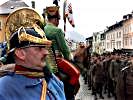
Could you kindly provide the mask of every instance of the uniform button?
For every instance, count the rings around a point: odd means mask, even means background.
[[[46,91],[49,93],[49,90]]]

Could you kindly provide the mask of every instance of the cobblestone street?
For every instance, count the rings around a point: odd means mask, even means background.
[[[88,88],[86,84],[84,84],[84,81],[82,77],[80,75],[80,89],[76,96],[76,100],[94,100],[94,96],[92,95],[91,94],[91,90],[88,90]],[[114,100],[114,98],[107,98],[106,94],[105,96],[104,94],[104,99],[97,99],[100,100]]]

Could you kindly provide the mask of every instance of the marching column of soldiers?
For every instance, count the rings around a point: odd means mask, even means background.
[[[97,100],[98,98],[103,99],[104,99],[106,95],[109,98],[114,98],[114,100],[133,100],[133,55],[130,55],[123,53],[119,50],[114,50],[113,52],[109,53],[105,53],[101,55],[95,53],[90,56],[90,54],[86,57],[88,57],[88,60],[82,61],[83,65],[82,68],[80,64],[79,68],[80,70],[84,80],[84,83],[88,85],[88,90],[90,90],[92,91],[92,95],[94,95],[94,99]],[[77,55],[75,54],[76,57],[75,57],[77,60]],[[83,64],[86,63],[88,64]]]

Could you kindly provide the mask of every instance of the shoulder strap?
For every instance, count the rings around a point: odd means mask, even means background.
[[[41,99],[39,100],[46,100],[46,94],[47,88],[47,84],[45,80],[44,79],[42,83],[43,87],[42,85],[42,90]]]

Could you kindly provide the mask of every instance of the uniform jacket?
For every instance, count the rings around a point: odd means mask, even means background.
[[[133,68],[131,67],[126,67],[128,68],[125,67],[123,71],[122,69],[118,77],[117,81],[116,92],[117,96],[117,100],[133,100]]]
[[[112,80],[113,78],[116,83],[117,79],[117,78],[119,74],[122,67],[122,62],[120,60],[116,61],[117,60],[112,60],[111,62],[109,72],[110,70],[110,76]]]
[[[65,39],[64,36],[65,35],[63,31],[59,28],[50,23],[48,23],[44,28],[44,29],[47,39],[52,40],[52,49],[53,47],[54,51],[57,51],[61,53],[62,53],[65,59],[70,60],[71,58],[71,56],[70,49],[69,49]]]
[[[92,71],[93,81],[95,83],[102,83],[103,85],[105,78],[104,80],[105,77],[103,76],[105,76],[102,64],[95,64]]]
[[[44,79],[34,78],[29,78],[25,76],[21,75],[11,74],[4,76],[0,78],[0,100],[40,100],[41,95],[42,91],[42,80]],[[64,90],[64,86],[62,82],[60,81],[53,75],[53,77],[52,77],[47,85],[47,89],[46,100],[67,100],[65,99]]]

